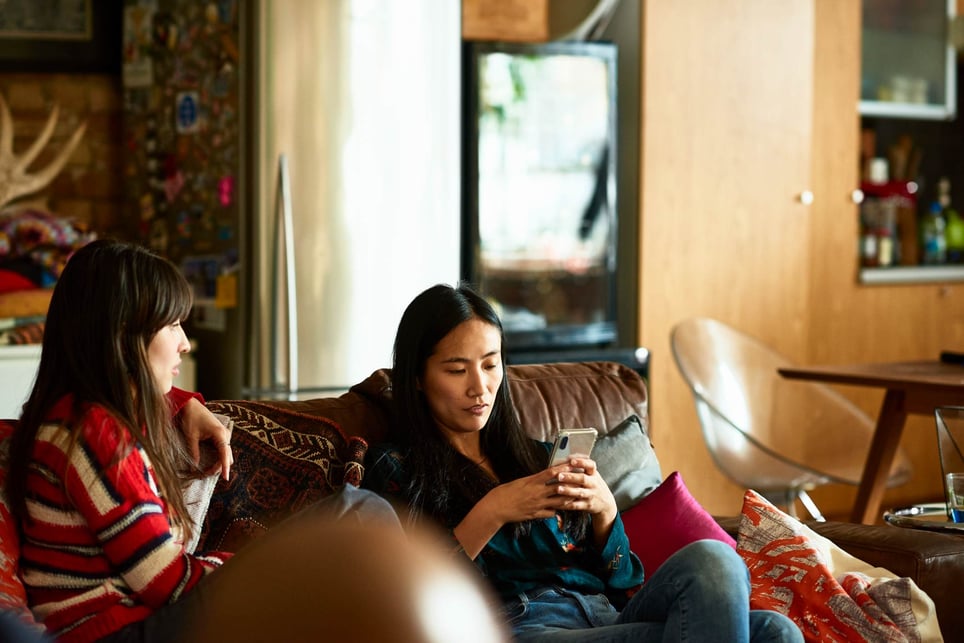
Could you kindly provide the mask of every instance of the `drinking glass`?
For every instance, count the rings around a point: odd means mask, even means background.
[[[964,473],[952,473],[945,474],[945,486],[948,514],[952,521],[956,523],[964,523]]]
[[[946,498],[948,518],[955,522],[964,522],[964,406],[943,406],[935,409],[935,413],[940,460]]]

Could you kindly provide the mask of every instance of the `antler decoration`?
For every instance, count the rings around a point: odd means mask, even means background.
[[[82,123],[72,135],[63,149],[48,165],[32,174],[28,174],[26,170],[49,141],[59,117],[59,107],[55,105],[43,129],[35,141],[19,158],[13,154],[13,127],[12,120],[7,104],[0,94],[0,209],[21,196],[32,194],[46,187],[61,170],[79,143],[85,132],[87,123]]]

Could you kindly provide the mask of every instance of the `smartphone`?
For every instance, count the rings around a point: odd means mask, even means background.
[[[549,467],[568,461],[572,455],[580,455],[589,457],[597,437],[597,430],[593,428],[573,428],[561,430],[557,436],[551,453]]]

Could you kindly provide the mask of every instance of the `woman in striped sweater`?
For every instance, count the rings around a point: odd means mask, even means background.
[[[37,378],[12,439],[7,492],[21,530],[20,570],[34,614],[58,641],[185,641],[200,621],[220,618],[229,621],[235,613],[265,598],[259,584],[266,573],[256,557],[249,563],[244,552],[212,576],[231,556],[223,552],[193,553],[185,549],[192,529],[181,491],[184,479],[205,474],[195,465],[198,440],[213,440],[219,448],[221,474],[227,479],[232,462],[228,433],[197,396],[172,387],[182,356],[190,347],[181,325],[193,305],[190,285],[173,264],[138,246],[100,239],[79,249],[68,262],[51,298]],[[370,517],[398,521],[388,504],[372,493],[355,490],[330,497],[306,511],[305,522],[294,522],[295,529],[350,513],[360,519]],[[234,607],[213,615],[203,608],[238,585],[245,588]],[[284,560],[286,552],[269,552],[269,560]],[[279,588],[271,598],[283,601],[286,588]]]
[[[125,632],[194,588],[203,577],[221,565],[230,554],[191,555],[183,549],[191,529],[180,489],[185,472],[202,475],[177,427],[199,439],[215,439],[221,455],[219,465],[226,478],[232,462],[227,431],[204,406],[199,396],[172,388],[182,354],[191,348],[179,323],[188,316],[192,301],[190,286],[172,264],[136,246],[103,240],[86,245],[71,258],[56,286],[49,307],[38,374],[12,442],[7,492],[22,529],[21,572],[32,608],[54,637],[69,641],[97,640]]]

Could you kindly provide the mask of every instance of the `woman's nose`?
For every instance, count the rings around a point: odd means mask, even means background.
[[[188,353],[191,349],[191,345],[189,340],[186,334],[182,328],[181,333],[181,338],[179,343],[178,350],[181,353]]]
[[[468,395],[472,397],[476,397],[484,393],[485,386],[484,385],[484,378],[481,371],[476,370],[472,372],[469,382],[468,391]]]

